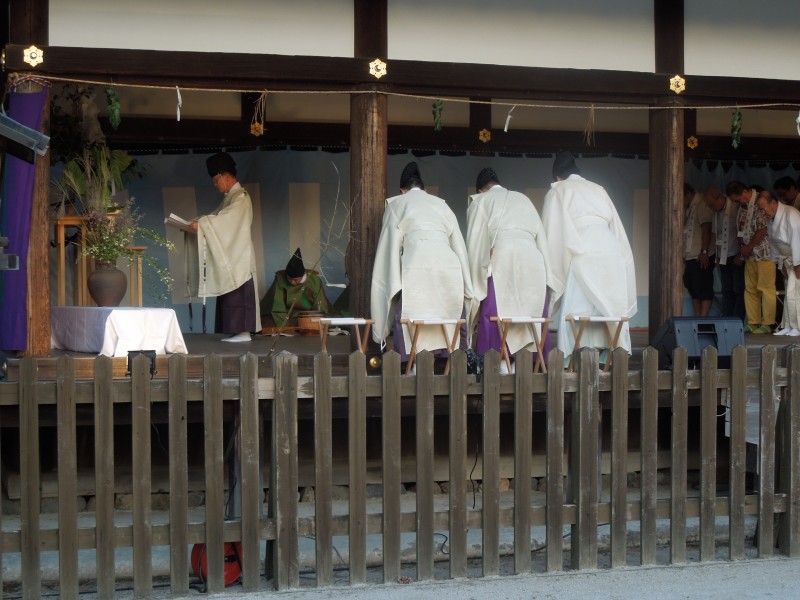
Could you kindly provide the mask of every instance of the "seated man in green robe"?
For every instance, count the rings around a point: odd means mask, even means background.
[[[285,270],[277,271],[273,283],[260,302],[260,310],[265,327],[273,324],[278,327],[289,326],[295,326],[297,313],[301,311],[321,311],[327,316],[336,316],[338,313],[326,296],[321,278],[316,271],[305,268],[299,247],[287,264]]]

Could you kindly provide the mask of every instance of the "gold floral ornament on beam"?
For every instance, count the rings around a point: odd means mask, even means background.
[[[699,144],[698,138],[693,135],[687,138],[687,147],[693,150],[697,148]]]
[[[35,67],[44,62],[44,55],[43,51],[35,46],[36,45],[32,45],[23,51],[24,55],[23,61],[33,67]]]
[[[369,64],[369,71],[376,79],[380,79],[382,77],[387,74],[387,64],[380,60],[377,58]]]
[[[682,93],[686,88],[686,83],[684,78],[679,75],[675,75],[674,77],[670,79],[670,89],[677,94]]]
[[[484,128],[479,133],[479,140],[483,142],[484,143],[488,143],[491,139],[492,135],[491,133],[488,129]]]
[[[265,121],[266,106],[267,96],[268,92],[264,91],[260,95],[257,101],[256,99],[253,117],[251,121],[250,132],[253,136],[258,137],[262,136],[265,131],[264,125]]]

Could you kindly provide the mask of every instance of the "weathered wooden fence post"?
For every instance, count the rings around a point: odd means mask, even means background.
[[[800,347],[793,345],[787,348],[787,357],[788,383],[782,406],[783,425],[780,463],[779,491],[787,495],[787,511],[780,516],[778,523],[779,536],[778,540],[779,546],[784,554],[794,557],[800,555]]]
[[[483,576],[499,575],[499,481],[500,477],[499,460],[499,410],[500,392],[499,353],[492,349],[484,354],[484,366],[482,414],[483,421],[482,470],[482,495],[483,499],[482,512],[482,528]]]
[[[576,523],[572,526],[571,545],[571,563],[573,568],[578,569],[597,568],[597,545],[598,479],[598,452],[600,417],[599,410],[599,386],[598,353],[594,348],[583,348],[578,351],[577,373],[578,377],[578,389],[572,404],[571,476],[572,500],[576,506]]]
[[[20,472],[21,480],[20,511],[20,530],[23,598],[39,600],[41,595],[40,554],[40,505],[41,495],[40,488],[39,409],[36,391],[37,375],[37,360],[31,357],[24,357],[20,362],[19,430],[20,438]]]
[[[223,396],[223,374],[221,357],[215,354],[204,357],[204,435],[206,522],[206,532],[205,549],[207,560],[207,573],[206,584],[208,593],[221,593],[224,589],[224,520],[225,516],[224,487]]]
[[[367,534],[366,511],[366,359],[364,353],[356,350],[349,357],[348,399],[349,488],[349,525],[350,583],[356,585],[366,583],[366,542]]]
[[[758,550],[759,557],[773,556],[774,537],[775,475],[775,453],[776,423],[778,399],[775,388],[775,377],[776,349],[771,346],[766,346],[762,349],[761,358],[761,388],[759,428],[759,489]]]
[[[186,356],[176,354],[169,357],[168,405],[169,448],[170,522],[170,592],[176,596],[187,595],[189,591],[188,554],[188,430],[187,426],[188,412],[188,389]]]
[[[564,562],[563,551],[564,469],[565,426],[564,418],[564,354],[555,347],[549,353],[547,364],[547,400],[546,481],[546,558],[548,571],[562,571]]]
[[[400,357],[398,353],[391,351],[383,355],[382,370],[382,412],[383,454],[382,458],[383,480],[383,526],[384,582],[396,582],[400,576],[401,526],[401,507],[400,502],[401,490],[401,428]]]
[[[151,387],[150,360],[140,352],[132,361],[131,374],[132,454],[134,458],[132,466],[133,518],[133,553],[134,595],[139,598],[151,597],[153,591],[152,570],[152,543],[153,539],[152,522],[152,473],[151,458],[152,454],[151,433]]]
[[[59,592],[62,599],[77,599],[79,595],[78,563],[77,462],[76,404],[75,397],[75,362],[71,356],[63,356],[58,359],[57,368],[57,401],[58,477],[59,500],[58,505],[59,563]]]
[[[332,549],[333,545],[332,502],[332,432],[331,357],[326,351],[315,354],[314,363],[314,427],[315,503],[315,537],[316,583],[318,587],[328,586],[332,583],[333,577]]]
[[[274,359],[273,371],[275,378],[275,399],[272,405],[272,439],[269,496],[270,515],[275,521],[276,537],[268,546],[267,560],[272,562],[271,570],[275,588],[279,590],[299,585],[298,527],[298,504],[297,500],[298,484],[297,438],[297,356],[282,351]]]
[[[730,432],[729,505],[729,556],[731,560],[745,559],[745,533],[744,529],[745,519],[746,479],[746,426],[747,384],[747,349],[744,345],[733,348],[730,372],[731,379],[730,398]]]
[[[110,357],[100,356],[94,360],[95,456],[96,508],[95,512],[96,534],[97,595],[101,600],[112,599],[115,594],[115,555],[116,539],[114,522],[115,502],[114,494],[115,486],[114,459],[113,365]]]
[[[532,436],[533,416],[533,356],[529,350],[521,350],[516,356],[515,394],[514,401],[514,553],[514,570],[516,574],[531,573],[531,531],[530,527],[531,499]]]
[[[717,451],[716,452],[717,434],[718,389],[716,381],[718,356],[716,346],[710,345],[703,350],[701,358],[701,429],[700,452],[701,457],[700,482],[700,561],[714,560],[715,556],[716,485]]]
[[[623,566],[627,564],[627,486],[628,426],[628,394],[629,390],[628,375],[629,359],[627,351],[621,348],[614,350],[612,367],[611,454],[611,484],[610,488],[611,506],[611,567]]]
[[[241,455],[240,459],[241,471],[241,499],[242,509],[241,513],[242,547],[242,583],[244,592],[253,592],[259,590],[260,574],[260,544],[261,516],[263,504],[263,488],[260,469],[261,455],[259,444],[259,429],[261,421],[258,396],[258,363],[257,356],[249,352],[240,357],[240,425]]]
[[[640,456],[641,466],[640,481],[641,505],[640,528],[641,534],[640,547],[641,565],[650,565],[656,562],[656,530],[658,449],[658,429],[657,425],[658,407],[658,352],[651,346],[644,350],[642,361],[642,380],[640,422],[641,441]]]
[[[450,544],[450,578],[467,577],[467,538],[466,483],[468,479],[466,469],[467,443],[467,358],[464,352],[458,351],[451,356],[449,426],[449,522]]]
[[[673,564],[686,563],[687,512],[686,508],[687,492],[688,436],[688,384],[687,379],[688,353],[686,348],[680,347],[675,349],[673,355],[672,386],[671,458],[671,496],[670,519],[670,559]]]
[[[433,578],[433,540],[434,536],[433,503],[434,430],[433,425],[434,403],[433,383],[434,369],[434,358],[432,353],[424,351],[418,355],[416,363],[416,477],[416,519],[417,579],[421,581]]]

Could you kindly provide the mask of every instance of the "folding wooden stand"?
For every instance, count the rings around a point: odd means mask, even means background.
[[[623,326],[630,319],[626,317],[583,316],[574,315],[567,315],[566,320],[570,322],[575,339],[574,349],[581,348],[581,338],[589,323],[603,323],[609,348],[609,358],[604,367],[604,371],[608,371],[611,365],[614,350],[619,346],[619,340]],[[572,371],[574,367],[574,351],[567,370]],[[613,337],[608,325],[616,323],[616,328]],[[578,321],[580,325],[576,325]]]
[[[327,352],[326,344],[328,332],[330,326],[339,327],[352,326],[355,332],[358,347],[362,353],[366,353],[366,348],[368,343],[370,330],[373,320],[361,318],[351,318],[342,317],[338,318],[319,318],[320,329],[321,351]],[[363,333],[362,333],[358,326],[363,326]]]
[[[537,372],[540,368],[543,373],[547,373],[544,357],[544,351],[549,325],[552,319],[541,317],[515,316],[514,317],[502,316],[490,317],[491,322],[496,322],[501,338],[501,345],[500,356],[501,360],[505,360],[509,373],[512,373],[511,359],[508,350],[506,342],[509,331],[512,325],[531,325],[537,352],[537,357],[533,372]],[[541,336],[537,329],[536,324],[542,325]]]
[[[423,327],[440,326],[445,339],[447,343],[447,348],[450,355],[455,350],[459,339],[461,325],[467,322],[463,319],[410,318],[406,319],[401,319],[400,324],[405,325],[412,340],[411,348],[409,352],[409,358],[406,369],[406,374],[410,375],[417,351],[417,344],[420,333]],[[455,324],[455,329],[451,340],[449,339],[446,326]],[[449,355],[444,373],[448,375],[450,366],[450,359]]]

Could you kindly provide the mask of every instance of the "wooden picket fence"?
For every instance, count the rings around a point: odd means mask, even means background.
[[[0,381],[0,405],[19,408],[21,513],[19,530],[2,529],[2,553],[21,553],[23,598],[41,597],[41,551],[58,551],[61,598],[78,598],[78,549],[96,549],[98,598],[113,598],[117,584],[114,549],[132,547],[134,595],[147,598],[153,590],[153,546],[170,546],[170,594],[188,595],[191,578],[190,545],[205,542],[208,562],[207,588],[212,594],[224,590],[224,542],[241,541],[242,589],[246,592],[262,591],[267,580],[278,590],[300,586],[298,538],[312,534],[316,541],[316,586],[333,584],[335,535],[349,536],[349,582],[356,585],[367,581],[367,534],[383,534],[383,581],[396,581],[401,573],[401,532],[416,532],[416,579],[434,578],[434,531],[446,531],[449,538],[449,576],[456,578],[468,575],[467,531],[482,531],[481,570],[486,577],[500,573],[500,528],[513,528],[513,568],[516,573],[532,572],[531,527],[546,528],[546,570],[564,569],[564,526],[571,529],[570,569],[593,569],[598,567],[598,523],[610,523],[610,566],[627,565],[628,521],[640,521],[640,564],[656,563],[656,519],[670,519],[670,560],[678,564],[687,560],[687,517],[699,517],[700,561],[715,560],[715,519],[727,516],[729,527],[728,553],[731,561],[745,557],[745,516],[758,515],[758,555],[771,556],[775,533],[781,553],[800,555],[800,347],[786,349],[786,367],[778,367],[776,348],[764,347],[759,368],[748,368],[746,348],[733,350],[730,369],[717,369],[717,349],[707,347],[699,370],[689,369],[686,350],[675,350],[672,371],[659,371],[657,351],[646,348],[641,369],[629,372],[628,354],[617,349],[610,373],[600,371],[595,350],[580,350],[575,372],[564,372],[562,354],[552,351],[547,374],[534,373],[531,353],[518,353],[515,375],[499,375],[499,354],[487,353],[482,381],[467,373],[465,353],[454,353],[449,375],[434,375],[434,358],[425,351],[418,358],[416,376],[401,376],[399,356],[385,354],[380,375],[369,375],[364,354],[349,355],[348,375],[332,375],[331,356],[320,352],[314,359],[314,375],[298,376],[298,357],[285,353],[275,356],[271,376],[259,376],[257,356],[241,355],[238,378],[224,377],[219,355],[205,356],[202,378],[187,377],[187,358],[170,356],[168,378],[151,378],[149,360],[138,355],[128,378],[113,378],[111,358],[94,359],[93,379],[76,379],[73,358],[58,358],[56,380],[37,380],[37,359],[21,358],[18,381]],[[436,511],[431,486],[418,485],[414,515],[401,512],[401,415],[415,415],[416,482],[434,481],[434,413],[449,415],[449,507]],[[514,485],[512,508],[500,504],[500,412],[513,412],[514,477],[517,482],[530,480],[533,421],[546,420],[546,504],[532,503],[531,485]],[[93,404],[95,455],[96,509],[92,526],[79,525],[76,503],[76,406]],[[57,406],[58,527],[44,528],[40,511],[40,407]],[[169,522],[153,524],[151,504],[151,419],[154,405],[168,406]],[[130,526],[115,520],[114,405],[130,405],[133,508]],[[187,416],[191,403],[201,403],[204,427],[205,513],[201,521],[189,519],[187,447],[202,442],[187,437]],[[313,406],[315,516],[298,517],[298,408]],[[345,403],[349,450],[349,514],[335,517],[332,510],[332,418],[343,411]],[[238,416],[241,518],[225,519],[223,419],[232,410]],[[382,429],[382,512],[367,512],[366,425],[368,418],[380,417]],[[747,495],[745,484],[745,410],[748,392],[760,393],[759,476],[757,492]],[[482,506],[474,511],[467,504],[471,449],[467,447],[467,413],[481,414]],[[671,496],[657,497],[659,405],[671,407]],[[611,419],[610,495],[599,497],[598,445],[600,418]],[[631,501],[627,484],[628,428],[641,428],[640,498]],[[700,495],[687,494],[687,448],[700,446]],[[687,413],[696,398],[701,406],[700,440],[688,439]],[[719,439],[725,439],[728,486],[723,494],[717,491]],[[718,408],[723,392],[730,415],[730,438],[718,436]],[[259,549],[267,543],[267,562],[261,563]],[[264,487],[269,488],[266,514],[263,502]]]

